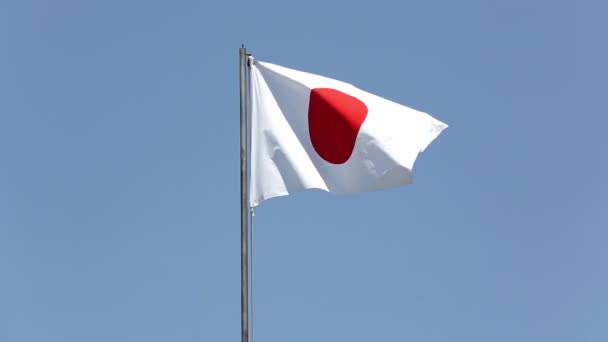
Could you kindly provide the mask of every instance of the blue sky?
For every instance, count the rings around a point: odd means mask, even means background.
[[[314,190],[263,202],[256,214],[256,341],[442,341],[608,341],[608,201],[607,114],[608,6],[602,1],[542,1],[306,2],[102,1],[0,1],[0,341],[148,341],[239,341],[239,263],[238,48],[243,42],[258,59],[350,82],[358,87],[431,114],[451,125],[417,161],[413,186],[343,197]]]

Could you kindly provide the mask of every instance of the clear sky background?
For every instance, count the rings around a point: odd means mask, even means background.
[[[339,197],[316,190],[263,202],[256,214],[256,340],[262,342],[338,341],[495,342],[531,341],[608,342],[608,140],[605,133],[608,122],[608,5],[603,1],[321,1],[57,1],[1,0],[0,5],[0,342],[240,341],[240,286],[238,49],[243,42],[258,59],[350,82],[365,90],[427,112],[451,126],[417,160],[413,186],[366,194]]]

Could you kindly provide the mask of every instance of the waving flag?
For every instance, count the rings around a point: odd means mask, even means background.
[[[382,98],[340,81],[263,62],[252,60],[250,81],[251,101],[251,165],[250,204],[253,208],[266,199],[290,194],[300,190],[313,188],[343,194],[378,190],[411,183],[412,169],[417,156],[448,126],[429,115]]]

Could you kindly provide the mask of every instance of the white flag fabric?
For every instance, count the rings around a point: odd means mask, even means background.
[[[250,204],[253,208],[268,198],[287,195],[300,190],[314,188],[342,194],[370,191],[394,187],[411,183],[412,169],[417,156],[448,126],[429,115],[382,98],[340,81],[251,59],[250,83],[251,113],[251,159]]]

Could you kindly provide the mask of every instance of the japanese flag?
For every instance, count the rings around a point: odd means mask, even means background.
[[[300,190],[314,188],[342,194],[370,191],[399,186],[411,183],[412,169],[417,156],[448,126],[429,115],[371,94],[344,82],[251,59],[250,93],[251,97],[251,159],[250,204],[253,208],[266,199],[290,194]]]

